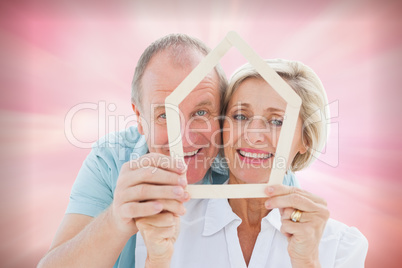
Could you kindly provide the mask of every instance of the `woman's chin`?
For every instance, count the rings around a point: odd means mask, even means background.
[[[264,172],[264,174],[254,174],[250,172],[249,173],[238,175],[240,176],[237,176],[234,174],[237,179],[238,183],[250,184],[254,184],[267,183],[269,180],[269,174],[270,173]]]
[[[237,182],[232,182],[235,183],[241,183],[239,184],[246,183],[253,184],[266,183],[269,181],[270,173],[271,175],[271,170],[270,166],[263,166],[254,164],[254,165],[235,162],[235,165],[230,165],[230,162],[229,165],[229,169],[232,176],[236,178]]]
[[[269,181],[265,179],[263,180],[253,180],[245,181],[246,184],[264,184],[268,182]]]

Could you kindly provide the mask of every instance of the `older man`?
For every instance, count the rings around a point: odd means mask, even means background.
[[[121,132],[110,134],[96,143],[81,168],[71,193],[69,206],[49,251],[38,265],[42,267],[127,267],[134,267],[135,235],[138,231],[135,222],[135,218],[152,216],[166,210],[180,216],[185,213],[183,204],[189,197],[185,190],[187,176],[188,183],[222,183],[228,178],[227,171],[218,165],[211,165],[217,155],[221,137],[219,121],[221,96],[227,85],[225,76],[219,66],[209,73],[186,98],[179,107],[183,121],[183,144],[186,163],[181,163],[169,156],[169,152],[164,103],[165,99],[208,53],[209,49],[200,41],[185,35],[175,34],[166,36],[152,43],[144,52],[137,65],[134,76],[132,90],[132,103],[133,109],[138,118],[138,125]],[[286,184],[294,185],[294,178],[292,174],[284,179]]]

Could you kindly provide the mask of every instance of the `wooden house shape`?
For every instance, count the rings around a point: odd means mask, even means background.
[[[286,172],[287,160],[289,156],[301,105],[301,99],[289,85],[236,33],[232,31],[228,33],[224,39],[220,42],[178,86],[165,100],[168,136],[171,156],[183,159],[183,149],[180,126],[179,105],[184,99],[205,77],[219,62],[232,46],[236,48],[257,71],[261,76],[287,103],[284,120],[282,125],[277,147],[269,180],[268,185],[281,184]],[[264,191],[268,184],[263,184],[223,185],[188,185],[187,190],[192,198],[261,198],[267,196]],[[285,165],[277,165],[278,159],[285,159]]]

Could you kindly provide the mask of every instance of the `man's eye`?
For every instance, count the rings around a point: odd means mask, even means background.
[[[162,119],[166,119],[166,113],[163,113],[159,115],[158,118]]]
[[[283,122],[282,120],[278,119],[274,119],[270,121],[271,124],[278,127],[278,126],[282,126]]]
[[[196,112],[195,115],[196,116],[204,116],[208,113],[204,110],[200,110]]]
[[[246,120],[247,118],[245,115],[241,114],[237,114],[233,116],[234,119],[240,121]]]

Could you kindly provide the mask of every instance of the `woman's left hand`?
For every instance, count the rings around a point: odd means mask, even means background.
[[[320,267],[318,250],[320,241],[327,221],[330,214],[327,208],[327,204],[324,199],[302,189],[283,185],[274,185],[266,187],[266,193],[269,197],[265,204],[266,209],[280,208],[282,224],[281,232],[288,237],[288,252],[290,256],[293,268],[298,267]],[[301,215],[297,222],[291,221],[292,213],[296,210],[301,210]]]

